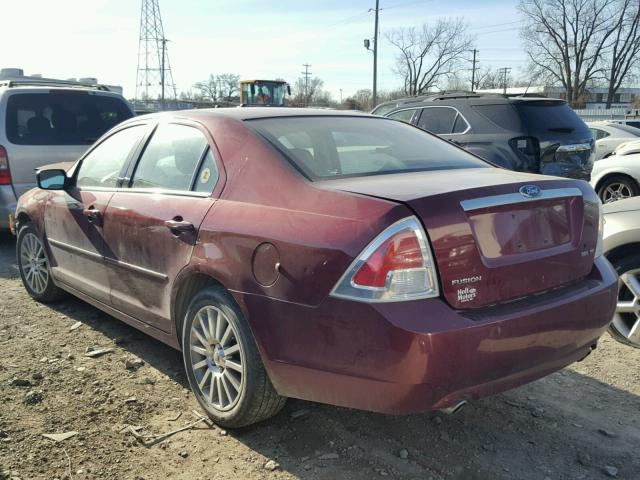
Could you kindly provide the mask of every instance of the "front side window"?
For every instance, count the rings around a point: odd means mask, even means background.
[[[14,93],[8,98],[6,118],[6,131],[8,140],[13,144],[26,145],[89,145],[93,143],[107,131],[117,124],[132,117],[131,111],[122,99],[105,95],[96,95],[86,91],[46,90],[42,93]]]
[[[112,188],[117,186],[119,176],[129,156],[147,130],[141,124],[121,130],[107,138],[85,156],[80,165],[76,178],[76,185],[83,188],[92,187],[103,187]]]
[[[196,174],[208,144],[207,140],[201,131],[193,127],[175,124],[161,124],[157,128],[145,149],[133,174],[131,187],[142,189],[161,189],[181,191],[190,191],[194,183]]]
[[[401,121],[408,123],[410,123],[412,117],[415,112],[415,109],[410,109],[406,110],[402,110],[388,115],[388,118]]]
[[[451,108],[438,107],[423,108],[417,124],[418,127],[431,133],[439,135],[448,134],[452,133],[457,114],[457,111]]]
[[[246,124],[262,135],[284,154],[287,159],[310,180],[320,180],[334,178],[434,170],[489,167],[487,163],[454,147],[447,142],[404,123],[383,118],[361,117],[320,116],[316,117],[288,117],[248,120]]]

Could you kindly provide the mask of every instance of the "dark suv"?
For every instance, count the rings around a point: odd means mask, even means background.
[[[410,123],[459,145],[469,151],[497,165],[513,170],[589,180],[594,160],[594,142],[589,128],[563,100],[527,97],[511,97],[499,94],[467,93],[444,93],[396,100],[376,106],[372,113]]]

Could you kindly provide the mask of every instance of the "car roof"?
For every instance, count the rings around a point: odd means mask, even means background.
[[[493,93],[451,92],[442,92],[433,94],[411,97],[406,97],[386,102],[379,104],[376,108],[387,105],[393,105],[397,108],[410,107],[416,105],[432,105],[438,102],[445,104],[450,103],[463,103],[472,105],[495,104],[505,104],[540,101],[559,102],[566,103],[564,100],[560,99],[537,96],[516,96]]]
[[[62,86],[24,84],[12,85],[7,82],[0,81],[0,91],[22,93],[41,93],[53,91],[58,91],[87,92],[94,95],[100,95],[117,97],[122,99],[124,97],[117,92],[106,89],[99,89],[89,86],[74,86],[70,85]]]
[[[337,116],[350,117],[358,117],[381,118],[364,112],[304,108],[278,107],[228,107],[226,108],[196,109],[157,113],[146,115],[144,117],[149,118],[161,118],[165,116],[176,118],[188,118],[196,120],[201,119],[204,117],[209,118],[224,117],[239,120],[248,120],[264,118],[299,117]],[[135,117],[139,119],[143,117]]]

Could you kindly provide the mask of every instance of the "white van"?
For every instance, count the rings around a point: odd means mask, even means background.
[[[133,116],[133,110],[127,101],[118,93],[110,91],[108,87],[97,85],[88,85],[77,82],[25,77],[3,80],[0,75],[0,231],[9,228],[9,215],[14,213],[17,198],[36,185],[35,169],[43,165],[60,162],[74,161],[105,132],[115,125]]]

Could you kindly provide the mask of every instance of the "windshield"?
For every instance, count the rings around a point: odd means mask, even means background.
[[[249,120],[247,124],[270,141],[278,149],[306,176],[312,180],[432,170],[489,167],[487,163],[440,139],[415,127],[396,121],[383,118],[320,116],[316,117],[286,117]]]
[[[22,145],[88,145],[93,143],[107,131],[117,124],[133,116],[125,101],[116,97],[104,95],[95,95],[80,91],[51,90],[40,93],[14,93],[9,97],[6,116],[6,134],[11,143]]]

